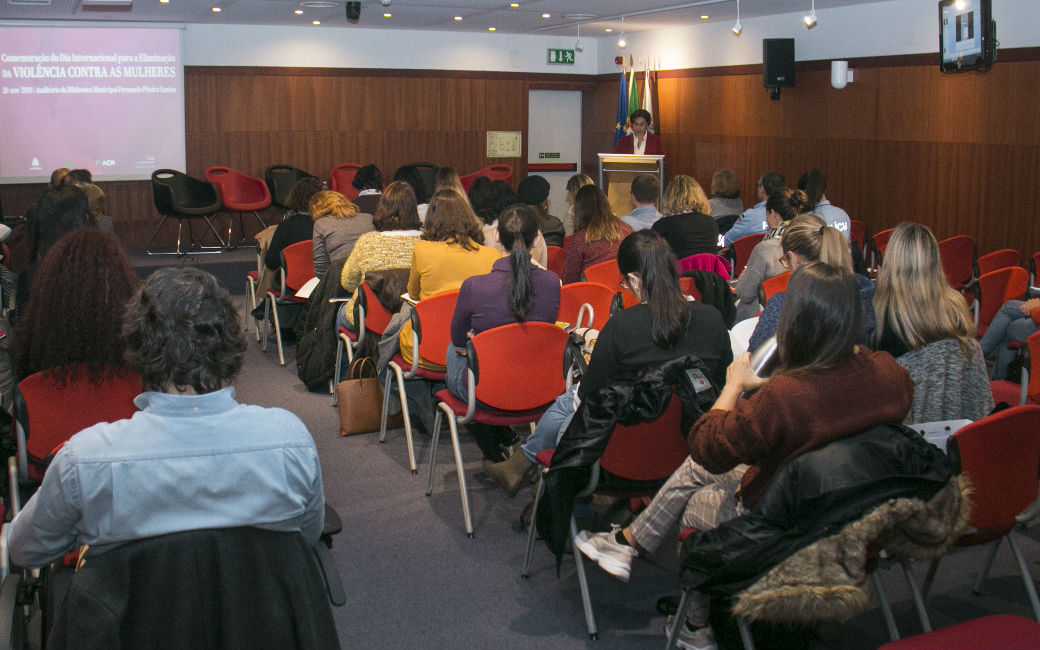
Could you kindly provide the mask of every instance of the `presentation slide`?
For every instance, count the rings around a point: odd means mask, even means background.
[[[156,168],[185,168],[183,69],[179,29],[110,28],[0,27],[0,183],[46,182],[54,168],[88,168],[97,180],[147,180]]]

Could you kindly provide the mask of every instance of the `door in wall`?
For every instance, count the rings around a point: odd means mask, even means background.
[[[568,235],[575,229],[567,217],[566,182],[577,171],[581,152],[581,91],[564,91],[530,90],[529,95],[528,154],[528,173],[540,175],[548,180],[551,187],[549,212],[563,221]]]

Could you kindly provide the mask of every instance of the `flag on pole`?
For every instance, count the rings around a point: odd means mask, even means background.
[[[644,64],[644,86],[642,98],[642,108],[651,114],[653,120],[656,120],[656,114],[653,107],[651,92],[651,77],[648,57],[646,62]],[[649,129],[650,132],[654,132],[652,124]]]
[[[627,112],[628,100],[625,69],[623,67],[620,80],[617,104],[617,109],[614,142],[614,147],[625,134],[625,129],[627,121]]]
[[[628,90],[628,101],[626,117],[626,128],[628,133],[631,133],[631,125],[628,121],[628,117],[636,110],[640,109],[639,92],[636,80],[636,74],[634,65],[634,61],[630,61],[630,68]]]
[[[653,132],[660,136],[662,132],[660,114],[661,106],[660,106],[658,90],[658,70],[660,63],[659,58],[654,63],[651,75],[650,89],[651,99],[650,103],[653,108],[649,109],[653,117]]]

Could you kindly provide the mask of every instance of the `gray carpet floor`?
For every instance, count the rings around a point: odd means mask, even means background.
[[[448,440],[439,449],[433,496],[425,496],[430,439],[416,434],[418,476],[409,473],[403,430],[391,430],[384,445],[375,433],[339,438],[337,413],[328,394],[308,393],[296,376],[291,347],[287,348],[287,366],[279,367],[272,340],[265,355],[251,331],[245,366],[236,384],[240,401],[285,408],[299,415],[313,434],[321,457],[327,501],[339,512],[345,525],[333,548],[348,594],[348,603],[334,612],[343,648],[388,649],[419,647],[426,649],[555,648],[643,649],[664,647],[663,619],[653,608],[658,597],[677,592],[675,546],[663,549],[653,558],[636,560],[631,581],[625,585],[587,562],[592,599],[600,632],[598,641],[591,641],[586,633],[573,558],[566,555],[558,577],[549,551],[539,542],[530,579],[520,577],[525,536],[518,529],[519,513],[531,494],[531,487],[510,499],[483,475],[478,447],[463,434],[462,444],[476,536],[469,540],[464,531],[456,476]],[[943,561],[928,607],[936,628],[994,612],[1031,616],[1026,594],[1009,549],[1003,546],[978,597],[970,589],[984,561],[985,548],[956,551]],[[875,649],[888,640],[880,610],[876,607],[844,623],[821,626],[811,648]],[[897,569],[883,571],[882,579],[904,637],[921,632],[905,581]],[[1015,532],[1034,576],[1040,576],[1040,526]],[[916,567],[920,582],[926,567]]]

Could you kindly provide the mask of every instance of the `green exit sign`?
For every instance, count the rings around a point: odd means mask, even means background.
[[[547,51],[547,63],[551,65],[574,65],[575,61],[575,50],[571,49],[555,49],[549,48]]]

